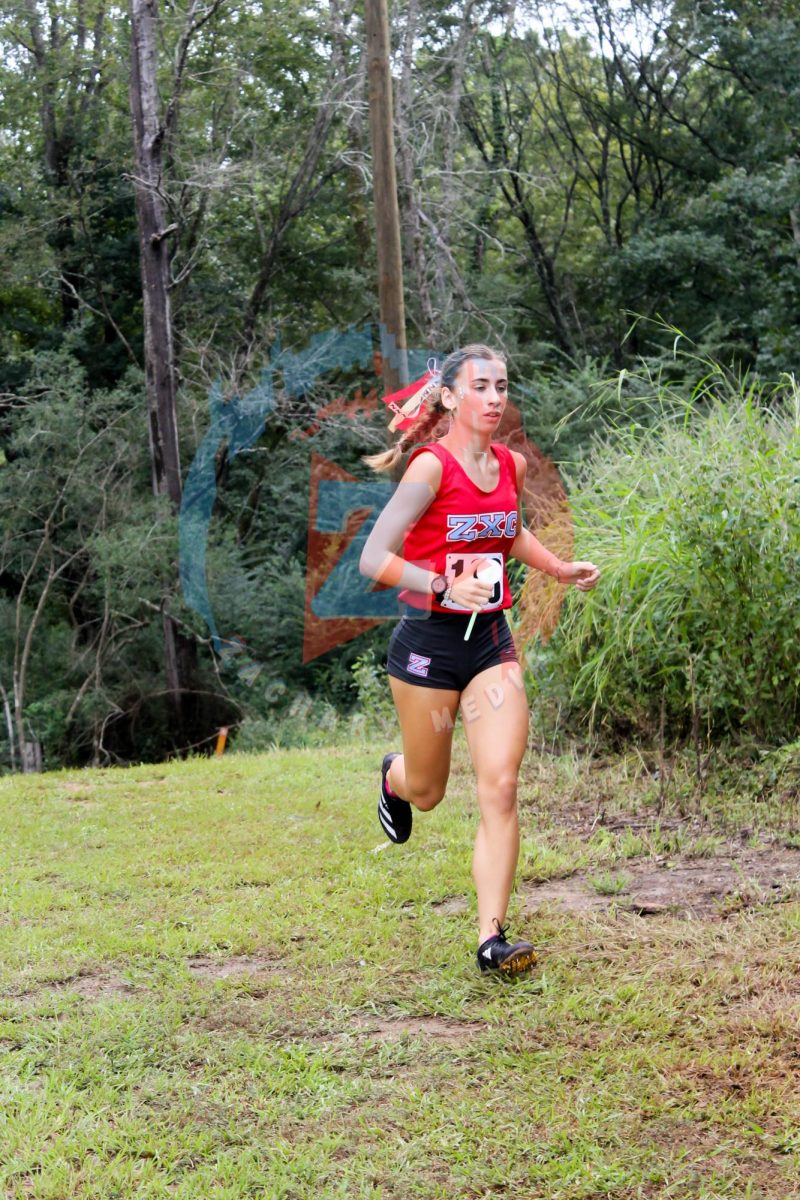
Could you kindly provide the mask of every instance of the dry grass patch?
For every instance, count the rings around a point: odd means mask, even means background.
[[[139,990],[114,969],[104,968],[86,968],[74,974],[58,979],[47,980],[14,995],[8,997],[31,1005],[54,995],[74,994],[85,1000],[93,1002],[133,995]]]
[[[458,1043],[486,1032],[488,1027],[485,1023],[457,1020],[436,1015],[418,1016],[399,1015],[391,1018],[363,1017],[351,1018],[349,1024],[367,1039],[382,1042],[395,1042],[405,1038],[430,1038],[438,1042]]]
[[[431,907],[434,911],[442,915],[460,915],[466,913],[469,908],[469,902],[465,896],[459,895],[446,897],[439,901],[432,902]]]

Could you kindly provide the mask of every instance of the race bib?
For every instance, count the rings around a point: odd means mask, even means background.
[[[446,555],[444,574],[453,581],[465,573],[473,574],[480,563],[490,561],[497,562],[503,572],[503,554],[497,552],[475,553],[451,552]],[[487,611],[499,607],[502,603],[504,587],[504,572],[495,584],[488,599],[482,606],[480,611]],[[472,611],[458,605],[449,598],[440,602],[443,608],[457,612],[467,612]]]

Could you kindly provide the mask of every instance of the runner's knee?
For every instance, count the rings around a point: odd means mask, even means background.
[[[482,815],[487,816],[507,817],[515,814],[517,803],[517,779],[516,774],[505,772],[490,779],[478,780],[478,791]]]
[[[428,811],[436,807],[444,797],[446,785],[441,785],[428,783],[415,786],[407,777],[406,782],[406,799],[421,811]]]

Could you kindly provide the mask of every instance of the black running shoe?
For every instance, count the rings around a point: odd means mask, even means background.
[[[398,844],[406,842],[410,837],[412,826],[412,813],[410,803],[394,795],[388,794],[386,786],[386,778],[391,762],[400,754],[396,752],[386,754],[382,762],[381,775],[381,792],[378,807],[378,815],[381,826],[391,841]]]
[[[493,971],[510,976],[518,975],[530,969],[538,960],[533,945],[525,941],[510,944],[506,937],[507,929],[495,921],[499,932],[485,940],[479,947],[477,953],[477,961],[482,972]]]

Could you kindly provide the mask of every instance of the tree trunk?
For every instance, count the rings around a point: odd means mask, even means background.
[[[12,772],[16,772],[15,734],[8,697],[6,691],[0,683],[0,694],[2,694],[4,712],[9,742],[10,759]]]
[[[156,495],[168,495],[175,510],[180,506],[181,484],[176,415],[174,357],[169,292],[170,259],[161,190],[163,128],[161,124],[156,86],[156,25],[155,0],[131,0],[132,63],[130,97],[133,120],[136,169],[135,188],[143,292],[145,364],[153,490]]]
[[[180,507],[182,491],[176,409],[176,377],[169,289],[170,275],[169,235],[162,196],[164,125],[161,119],[156,77],[156,0],[131,0],[131,35],[132,49],[130,100],[133,123],[135,158],[134,186],[139,237],[143,300],[145,369],[152,486],[155,496],[168,496],[175,513]],[[193,673],[193,643],[186,643],[165,607],[163,614],[166,677],[172,712],[179,731],[185,727],[183,697],[189,690],[189,675]]]

